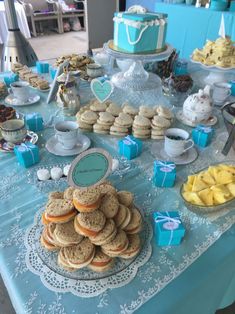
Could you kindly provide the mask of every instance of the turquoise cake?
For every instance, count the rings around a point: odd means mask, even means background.
[[[114,49],[129,53],[144,53],[159,52],[165,50],[165,42],[167,27],[167,14],[145,12],[141,13],[133,12],[116,12],[113,19],[114,21]]]

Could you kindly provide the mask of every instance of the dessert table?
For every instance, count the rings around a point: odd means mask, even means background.
[[[15,2],[15,6],[18,23],[21,31],[26,38],[30,38],[31,37],[25,12],[23,7],[24,6],[17,2]],[[7,23],[6,19],[5,12],[4,2],[0,2],[0,44],[4,43],[6,41],[8,32]]]
[[[235,233],[235,212],[233,207],[226,208],[219,213],[200,216],[189,211],[180,198],[179,191],[181,185],[188,175],[215,162],[234,159],[235,154],[232,150],[226,158],[220,153],[227,135],[219,110],[214,109],[219,121],[215,127],[215,134],[213,142],[209,147],[199,150],[199,156],[196,161],[186,166],[177,166],[177,181],[174,188],[167,189],[153,187],[152,183],[153,163],[155,159],[151,140],[144,141],[143,153],[137,158],[130,162],[128,170],[122,173],[112,174],[109,179],[119,188],[130,190],[135,194],[135,204],[142,209],[146,220],[151,224],[151,215],[154,210],[178,210],[186,228],[186,235],[181,245],[174,247],[157,247],[153,237],[151,241],[152,251],[151,257],[140,266],[135,274],[130,272],[130,281],[125,285],[117,278],[117,283],[115,287],[104,290],[98,284],[95,292],[89,296],[81,297],[81,289],[85,287],[87,283],[82,287],[78,287],[76,281],[56,275],[46,266],[40,269],[38,257],[31,254],[31,248],[25,244],[30,236],[29,231],[33,223],[35,214],[39,212],[44,205],[49,191],[63,189],[65,184],[55,183],[55,186],[44,184],[39,184],[35,178],[38,167],[46,167],[70,163],[74,157],[62,157],[49,154],[45,147],[45,143],[54,133],[53,128],[47,128],[38,133],[39,138],[38,143],[40,150],[40,163],[28,169],[20,167],[14,155],[10,153],[0,153],[1,178],[0,183],[0,271],[16,312],[20,314],[29,313],[59,313],[63,314],[78,313],[135,313],[184,314],[213,314],[217,308],[228,306],[235,300],[235,267],[234,263],[235,253],[234,239]],[[19,108],[20,113],[40,112],[46,122],[58,108],[54,102],[46,104],[46,93],[38,93],[41,97],[40,102],[34,105]],[[114,158],[118,158],[117,145],[118,139],[108,135],[104,136],[88,133],[92,146],[105,148]],[[81,83],[80,92],[82,102],[86,103],[92,97],[87,83]],[[190,130],[175,120],[174,125]],[[118,102],[118,95],[114,94],[111,99]],[[57,116],[58,120],[65,117]]]

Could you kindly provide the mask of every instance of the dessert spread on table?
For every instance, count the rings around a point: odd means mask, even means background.
[[[71,55],[66,55],[59,57],[56,61],[55,66],[57,67],[62,64],[65,60],[68,60],[69,63],[68,68],[69,71],[77,71],[86,72],[86,68],[87,64],[95,63],[94,62],[88,55],[69,54]]]
[[[58,251],[58,264],[67,271],[75,271],[86,266],[92,270],[98,272],[103,272],[108,270],[113,267],[116,257],[127,259],[135,257],[139,252],[141,248],[141,241],[138,234],[141,230],[142,226],[142,218],[140,213],[133,203],[133,194],[128,191],[118,191],[108,182],[103,182],[100,185],[83,190],[72,187],[67,188],[64,192],[50,192],[49,199],[42,217],[42,222],[45,225],[41,236],[41,245],[46,249],[50,251]]]
[[[211,166],[207,169],[193,175],[188,176],[188,180],[183,186],[183,190],[182,195],[185,200],[190,203],[195,205],[202,206],[213,206],[220,205],[234,199],[235,195],[235,166],[231,165],[223,164],[218,164],[220,165]]]
[[[96,100],[92,100],[89,104],[82,107],[76,116],[78,124],[80,129],[86,131],[92,131],[101,134],[108,134],[121,137],[131,133],[137,138],[146,139],[150,138],[155,139],[163,139],[165,130],[170,127],[173,121],[174,115],[171,110],[163,106],[158,106],[152,107],[141,105],[139,109],[132,106],[125,102],[121,107],[111,101],[107,101],[103,103],[100,103]]]
[[[114,38],[113,42],[116,49],[120,49],[125,52],[132,53],[145,53],[161,51],[165,50],[165,41],[167,26],[167,14],[149,12],[144,8],[135,4],[134,6],[130,7],[127,12],[116,12],[113,19],[114,21]]]
[[[50,88],[49,83],[48,81],[42,78],[38,75],[35,73],[33,73],[31,69],[27,66],[17,62],[18,63],[14,63],[12,67],[12,72],[13,72],[19,75],[20,79],[24,81],[27,81],[31,86],[40,90],[47,90]]]
[[[235,65],[235,48],[233,43],[230,37],[226,36],[225,38],[221,37],[220,37],[215,41],[207,40],[207,41],[205,45],[202,49],[195,49],[192,55],[192,59],[195,61],[200,62],[208,66],[212,66],[213,65],[225,68],[234,67]]]

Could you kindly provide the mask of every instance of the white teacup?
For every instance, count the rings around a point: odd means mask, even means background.
[[[212,97],[214,102],[220,104],[218,103],[223,103],[231,94],[231,88],[230,84],[229,84],[225,82],[218,82],[213,84],[213,93]]]
[[[65,149],[69,150],[75,147],[77,143],[78,127],[77,123],[73,121],[62,121],[55,124],[55,130],[56,134],[55,135],[58,141],[63,147]]]
[[[165,138],[164,149],[168,156],[173,157],[177,157],[181,155],[194,146],[194,144],[193,140],[189,139],[189,133],[186,131],[182,129],[176,128],[171,128],[165,131]]]
[[[9,91],[18,99],[22,101],[27,101],[29,99],[30,95],[29,87],[29,83],[24,81],[18,81],[10,84],[10,88]]]
[[[15,146],[12,144],[20,143],[24,140],[27,134],[27,131],[24,120],[22,119],[10,119],[12,120],[8,120],[2,123],[0,127],[2,135],[2,136],[9,144],[10,145]]]

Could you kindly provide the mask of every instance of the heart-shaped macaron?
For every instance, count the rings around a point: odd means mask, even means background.
[[[91,82],[91,89],[94,95],[97,99],[101,103],[105,101],[109,98],[113,91],[113,84],[109,81],[108,80],[102,81],[98,79],[93,79]]]

